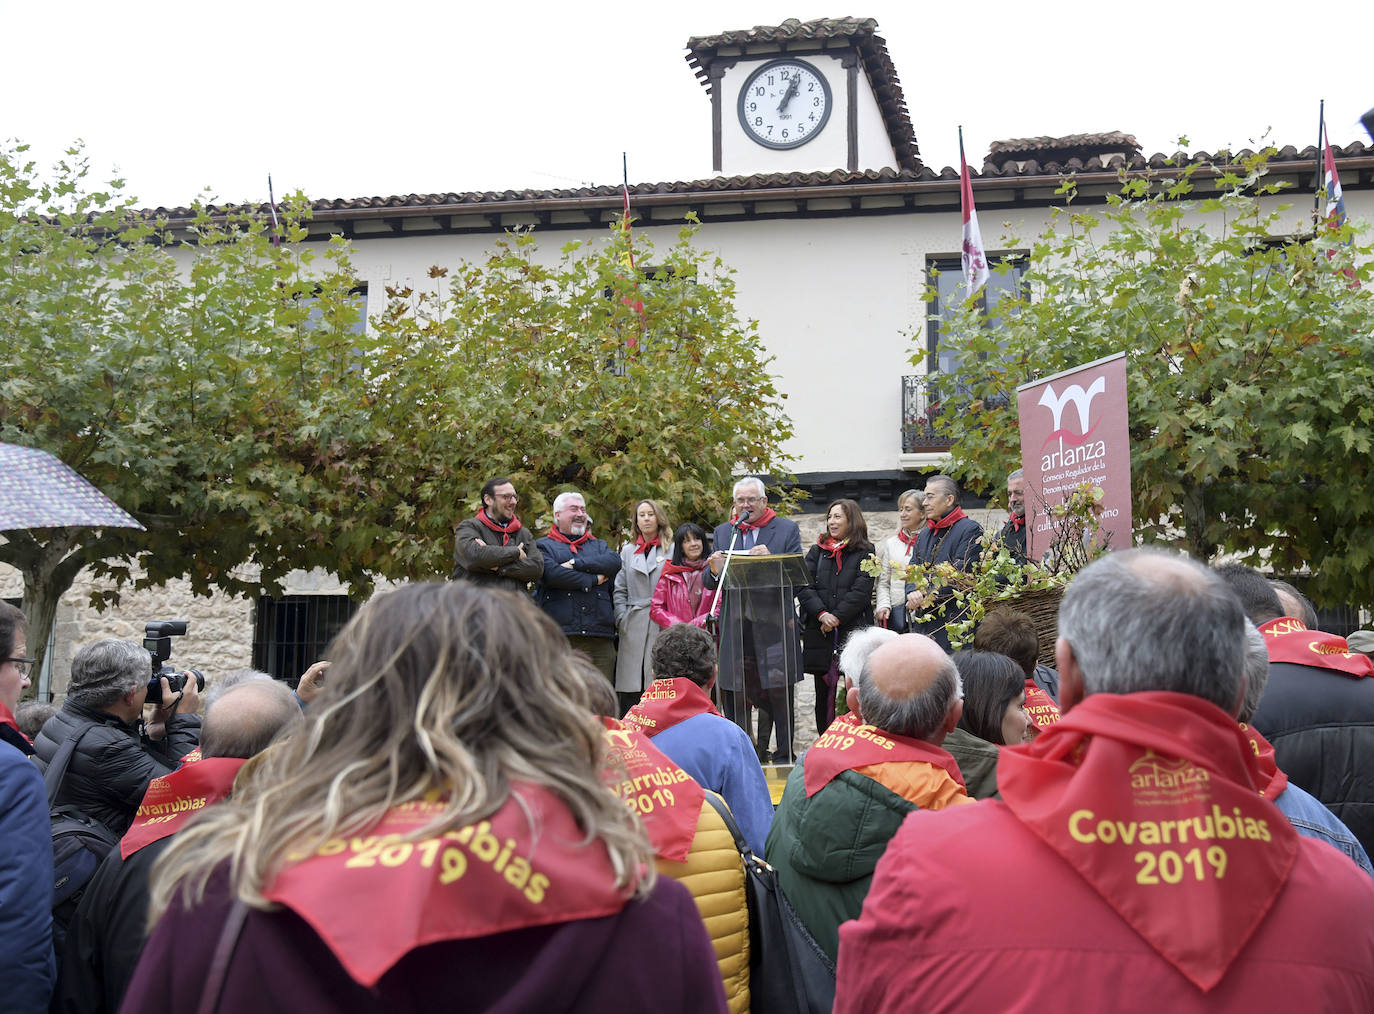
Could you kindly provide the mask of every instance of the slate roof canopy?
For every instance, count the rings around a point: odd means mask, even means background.
[[[804,22],[791,18],[776,26],[763,26],[688,39],[686,59],[709,94],[712,89],[711,67],[717,60],[770,52],[791,53],[801,56],[808,52],[852,47],[857,50],[861,67],[876,97],[898,165],[903,170],[920,171],[922,166],[908,110],[896,71],[883,38],[877,35],[877,20],[870,18],[845,17],[837,19],[820,19]]]

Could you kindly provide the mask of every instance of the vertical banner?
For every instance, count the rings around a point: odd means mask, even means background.
[[[1045,511],[1063,502],[1077,487],[1086,482],[1102,489],[1097,546],[1109,536],[1112,550],[1132,546],[1130,459],[1125,353],[1118,354],[1018,387],[1018,409],[1023,472],[1026,482],[1027,556],[1038,562],[1050,548],[1056,533]]]

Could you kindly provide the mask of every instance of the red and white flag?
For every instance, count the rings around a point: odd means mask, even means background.
[[[961,196],[962,232],[961,262],[968,295],[974,295],[989,279],[989,271],[974,204],[971,179],[965,158],[961,127],[960,130]]]

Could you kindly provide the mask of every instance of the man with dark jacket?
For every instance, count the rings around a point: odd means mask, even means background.
[[[982,526],[967,516],[959,505],[960,491],[955,479],[939,473],[926,483],[924,506],[927,519],[926,527],[918,536],[912,561],[929,566],[948,563],[963,571],[971,569],[981,555]],[[945,587],[939,586],[924,595],[909,584],[907,590],[908,616],[938,607],[948,593]],[[950,606],[947,613],[919,625],[917,631],[933,638],[946,650],[950,648],[945,628],[946,623],[960,619],[962,614],[953,612]]]
[[[847,690],[850,713],[837,719],[802,757],[790,776],[767,839],[766,858],[778,871],[781,889],[818,944],[833,960],[837,957],[839,924],[859,916],[879,858],[909,813],[970,803],[955,759],[939,746],[963,713],[956,668],[947,655],[930,637],[907,633],[879,646],[861,663],[857,687]]]
[[[116,837],[126,832],[151,779],[174,770],[179,760],[197,746],[200,731],[199,700],[195,679],[190,679],[180,693],[174,694],[163,677],[163,704],[153,711],[151,722],[143,729],[142,715],[152,669],[150,652],[134,642],[107,638],[82,648],[73,659],[67,697],[61,710],[46,723],[34,744],[40,768],[45,771],[69,736],[80,735],[55,801],[105,825]]]
[[[1270,659],[1269,680],[1251,723],[1274,747],[1277,766],[1296,784],[1317,798],[1356,835],[1366,852],[1374,851],[1374,768],[1364,761],[1374,750],[1374,665],[1367,656],[1351,652],[1342,637],[1308,629],[1299,618],[1284,616],[1280,601],[1270,582],[1252,568],[1228,564],[1217,571],[1239,596],[1247,615],[1264,636]]]
[[[481,489],[482,507],[474,517],[460,522],[456,530],[454,567],[451,576],[452,580],[467,580],[524,594],[530,582],[538,581],[543,571],[543,558],[536,550],[533,534],[522,525],[515,513],[519,499],[510,478],[496,477],[487,481]]]
[[[1024,563],[1027,558],[1027,525],[1028,521],[1025,502],[1025,482],[1023,470],[1017,469],[1007,477],[1007,493],[1008,519],[999,532],[998,541],[1009,549],[1015,559]]]
[[[614,685],[616,660],[614,637],[616,632],[612,580],[623,565],[620,556],[602,540],[592,536],[583,496],[574,490],[558,494],[554,502],[555,527],[548,535],[536,541],[542,560],[542,575],[535,591],[535,600],[559,626],[574,649],[585,652]]]
[[[101,1014],[118,1010],[148,933],[147,918],[150,876],[186,818],[228,796],[242,762],[265,749],[278,733],[300,720],[300,708],[288,685],[269,678],[245,681],[228,689],[207,708],[201,738],[201,758],[151,782],[134,823],[119,847],[112,851],[89,881],[68,931],[60,969],[55,1010],[77,1014]]]

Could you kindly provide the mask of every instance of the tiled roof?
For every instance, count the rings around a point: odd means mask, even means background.
[[[1099,133],[1085,133],[1054,137],[1045,136],[995,141],[990,145],[990,155],[1013,155],[1032,152],[1044,152],[1086,147],[1104,148],[1112,150],[1128,149],[1139,154],[1140,147],[1134,136],[1118,131]]]
[[[899,193],[925,189],[955,191],[959,172],[948,166],[938,172],[925,167],[918,169],[777,173],[631,185],[632,205],[677,204],[736,196],[741,201],[790,196],[797,191],[841,190],[862,195],[865,190]],[[337,220],[355,217],[384,217],[414,213],[446,215],[499,211],[516,206],[541,210],[618,208],[622,199],[620,187],[610,185],[572,189],[422,194],[315,200],[311,206],[317,218]],[[1113,176],[1119,171],[1167,170],[1190,162],[1228,164],[1251,153],[1247,150],[1239,152],[1210,152],[1117,156],[1103,162],[1099,157],[1010,160],[1001,168],[988,161],[974,177],[979,189],[1003,181],[1022,184],[1038,178],[1053,180],[1066,175],[1096,173]],[[1270,160],[1271,172],[1313,172],[1318,157],[1314,145],[1300,150],[1290,145],[1277,150]],[[1374,169],[1374,148],[1358,141],[1332,150],[1339,162],[1357,160],[1355,170]],[[148,214],[175,220],[191,218],[191,208],[156,208]],[[210,207],[211,212],[267,213],[266,206]],[[1347,190],[1359,184],[1359,172],[1342,181]]]
[[[897,73],[883,38],[877,35],[877,21],[871,18],[820,19],[806,22],[790,19],[777,26],[763,26],[688,39],[686,60],[709,92],[712,87],[709,68],[718,57],[734,57],[743,52],[789,51],[790,47],[815,52],[817,42],[851,46],[857,49],[862,67],[876,97],[899,167],[915,171],[921,168],[916,139]]]

